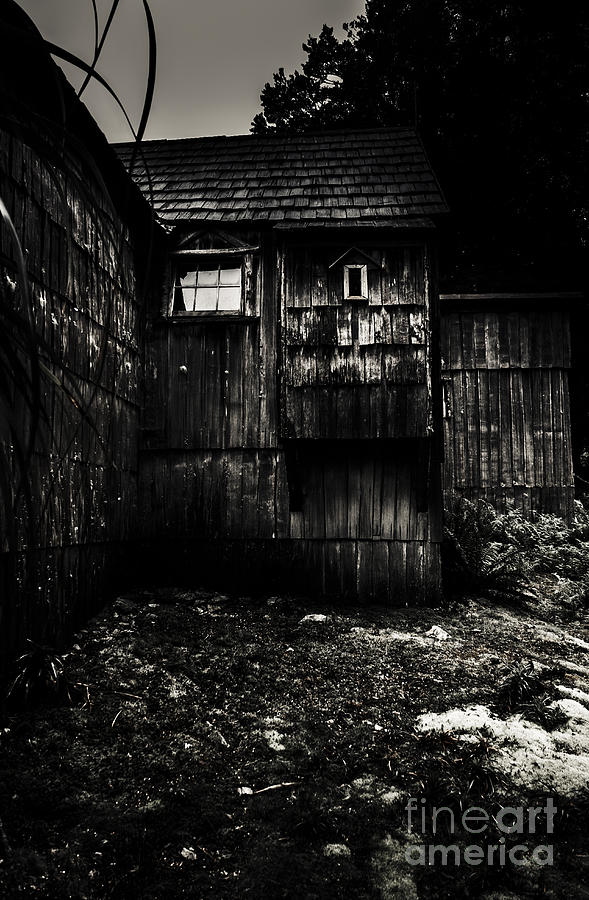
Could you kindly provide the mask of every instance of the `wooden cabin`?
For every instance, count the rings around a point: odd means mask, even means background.
[[[169,234],[169,261],[158,304],[148,312],[145,367],[145,404],[140,451],[140,522],[153,559],[169,570],[241,584],[257,583],[363,600],[380,599],[399,604],[435,598],[440,588],[441,492],[441,417],[434,221],[447,207],[418,137],[410,128],[393,128],[290,136],[236,136],[146,142],[131,172]],[[119,156],[128,163],[131,145],[117,145]]]
[[[109,585],[140,575],[249,589],[254,586],[400,604],[434,599],[439,594],[443,456],[444,491],[489,500],[499,507],[571,515],[573,492],[569,398],[571,313],[581,295],[442,295],[440,349],[435,222],[447,209],[420,142],[412,130],[404,128],[298,136],[246,136],[147,142],[133,163],[130,145],[116,147],[140,188],[135,187],[91,117],[51,59],[37,30],[15,2],[1,7],[0,190],[13,227],[0,226],[0,301],[6,333],[0,360],[4,416],[0,429],[0,667],[29,640],[59,645],[108,598]],[[576,422],[586,429],[586,384],[578,377]],[[587,323],[585,311],[576,326],[578,358]]]

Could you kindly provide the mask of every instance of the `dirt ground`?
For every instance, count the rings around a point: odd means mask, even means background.
[[[5,713],[0,730],[0,895],[57,898],[371,898],[520,897],[589,898],[589,857],[586,822],[589,815],[589,642],[582,620],[539,598],[551,595],[549,577],[522,604],[511,606],[475,599],[442,609],[335,609],[288,597],[237,597],[171,588],[127,593],[84,628],[66,656],[63,682],[72,698],[21,713]],[[508,832],[497,825],[505,807],[538,807],[535,832]],[[454,855],[425,864],[430,845],[482,846],[485,858],[469,864]],[[473,805],[487,814],[488,828],[473,836],[459,819]],[[449,808],[434,836],[432,808]],[[538,845],[551,847],[552,865],[533,853]],[[410,797],[419,812],[409,832],[407,807]],[[504,854],[516,845],[522,847],[516,862]],[[557,810],[552,821],[546,812],[549,797]]]

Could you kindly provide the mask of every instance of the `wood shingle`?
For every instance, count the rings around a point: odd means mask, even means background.
[[[418,223],[421,228],[428,224],[430,217],[447,211],[446,204],[417,133],[408,128],[378,129],[297,135],[244,135],[148,141],[143,143],[131,174],[163,223],[176,224],[183,220],[297,222],[303,220],[310,224],[325,222],[379,223],[407,227]],[[134,144],[113,145],[126,168],[130,165]]]

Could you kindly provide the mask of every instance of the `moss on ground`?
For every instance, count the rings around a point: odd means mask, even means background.
[[[450,610],[322,609],[292,598],[238,598],[207,592],[164,589],[124,595],[86,627],[66,656],[65,673],[75,702],[5,715],[0,735],[0,810],[6,838],[0,850],[0,895],[56,898],[357,898],[490,896],[510,889],[515,896],[586,897],[587,856],[583,837],[589,802],[583,796],[563,798],[554,868],[515,870],[505,867],[409,869],[403,860],[408,840],[405,805],[410,796],[459,808],[477,803],[489,809],[534,800],[517,782],[507,782],[493,766],[493,748],[482,734],[471,747],[452,735],[423,735],[415,728],[419,715],[478,704],[493,706],[504,674],[527,657],[540,669],[560,659],[558,680],[573,689],[588,690],[589,654],[579,643],[584,634],[579,622],[561,622],[553,607],[544,604],[541,620],[532,608],[506,609],[486,603],[467,603]],[[447,641],[426,637],[433,624],[449,633]],[[325,622],[300,622],[309,611],[326,614]]]

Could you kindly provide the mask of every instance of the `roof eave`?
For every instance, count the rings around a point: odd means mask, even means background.
[[[259,217],[233,220],[222,217],[214,218],[209,217],[205,218],[193,217],[171,218],[161,217],[162,224],[170,231],[179,228],[200,227],[213,228],[253,228],[268,227],[276,231],[296,231],[314,229],[326,230],[357,229],[430,230],[436,230],[436,224],[433,216],[417,216],[387,217],[367,219],[319,219],[293,220],[285,219],[278,222],[274,219]]]

